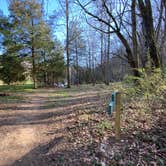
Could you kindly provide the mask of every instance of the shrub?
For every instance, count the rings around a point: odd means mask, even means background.
[[[162,71],[159,69],[155,69],[154,71],[148,72],[144,70],[140,71],[141,77],[127,76],[124,81],[125,85],[127,85],[126,94],[130,96],[131,97],[142,97],[146,99],[161,98],[163,98],[165,94],[166,86],[166,80],[163,76]]]

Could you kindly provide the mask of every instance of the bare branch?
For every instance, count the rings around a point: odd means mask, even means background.
[[[105,31],[100,28],[99,28],[95,26],[90,23],[89,22],[86,17],[86,23],[90,26],[98,31],[99,31],[106,34],[114,33],[114,31]]]
[[[106,5],[105,0],[101,0],[103,1],[103,6],[105,7],[106,11],[110,17],[113,21],[115,25],[117,31],[119,31],[118,23],[116,21],[112,14],[109,10],[108,6]],[[114,29],[115,29],[115,28],[114,27]]]
[[[105,20],[98,16],[93,14],[94,13],[89,12],[85,7],[85,6],[82,5],[79,0],[76,0],[81,8],[85,11],[84,12],[94,18],[100,22],[102,22],[113,29],[114,32],[118,31],[116,30],[118,29],[116,29],[110,24]]]

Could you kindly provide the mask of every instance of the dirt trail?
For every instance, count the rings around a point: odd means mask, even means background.
[[[91,114],[97,115],[95,112],[102,108],[101,99],[98,94],[98,92],[91,91],[85,92],[59,92],[55,92],[55,89],[39,89],[32,93],[26,93],[22,94],[25,99],[22,101],[12,103],[12,102],[0,104],[0,166],[59,166],[63,165],[65,166],[76,165],[83,166],[90,162],[89,158],[89,154],[95,145],[92,142],[92,138],[88,130],[87,124],[91,126],[93,122],[87,123]]]
[[[162,163],[165,163],[165,155],[162,148],[165,147],[165,110],[161,111],[156,111],[153,116],[141,111],[139,103],[138,112],[130,109],[124,111],[122,125],[125,126],[123,141],[119,143],[115,141],[113,125],[114,120],[113,116],[110,116],[104,111],[111,96],[111,92],[89,90],[84,91],[63,89],[58,90],[52,89],[39,89],[34,91],[25,93],[18,93],[23,96],[24,97],[16,101],[15,96],[19,94],[17,93],[12,95],[7,102],[0,101],[0,166],[83,166],[102,165],[118,165],[123,162],[127,164],[130,159],[137,166],[140,160],[147,161],[147,157],[154,163],[154,159],[158,156]],[[129,113],[134,120],[130,122],[128,118]],[[158,153],[153,153],[158,151],[158,147],[162,151]],[[146,131],[144,126],[149,127]],[[146,152],[147,156],[143,153],[141,152]],[[140,158],[137,157],[141,154]],[[118,162],[116,155],[119,159]],[[166,164],[158,164],[161,165],[166,165]],[[156,138],[151,140],[150,138]],[[135,126],[134,128],[130,126]]]
[[[17,104],[15,109],[11,107],[11,109],[7,110],[0,110],[2,113],[0,119],[0,120],[4,119],[4,123],[1,123],[0,126],[0,166],[8,166],[13,164],[17,159],[19,162],[19,159],[37,146],[42,142],[44,142],[44,138],[43,140],[41,140],[42,136],[42,127],[39,131],[39,126],[35,125],[31,125],[32,121],[35,120],[39,120],[34,116],[41,110],[37,110],[45,101],[41,99],[39,95],[35,94],[32,95],[34,96],[27,96],[27,100],[26,100],[25,104]],[[30,156],[29,158],[33,157],[34,156]],[[3,118],[6,117],[6,119]],[[31,116],[28,115],[30,114]]]

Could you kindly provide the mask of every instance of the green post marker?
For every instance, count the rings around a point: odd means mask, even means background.
[[[116,92],[113,92],[112,95],[111,101],[114,102],[115,102],[115,100]]]
[[[116,92],[113,92],[111,97],[111,101],[109,105],[108,111],[109,112],[107,113],[111,115],[114,110],[115,112],[116,99]]]
[[[114,103],[112,102],[110,102],[108,110],[108,114],[111,114],[113,112],[114,108]]]

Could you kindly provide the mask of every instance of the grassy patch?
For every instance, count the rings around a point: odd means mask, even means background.
[[[99,133],[103,135],[106,131],[111,131],[113,128],[113,123],[110,121],[106,119],[104,120],[99,122],[96,127]]]
[[[0,85],[0,92],[32,92],[33,90],[33,85],[31,84],[26,84],[24,85]]]
[[[51,97],[60,98],[65,97],[63,98],[68,97],[69,97],[69,96],[68,92],[67,92],[63,90],[61,91],[59,91],[51,93],[47,96]]]

